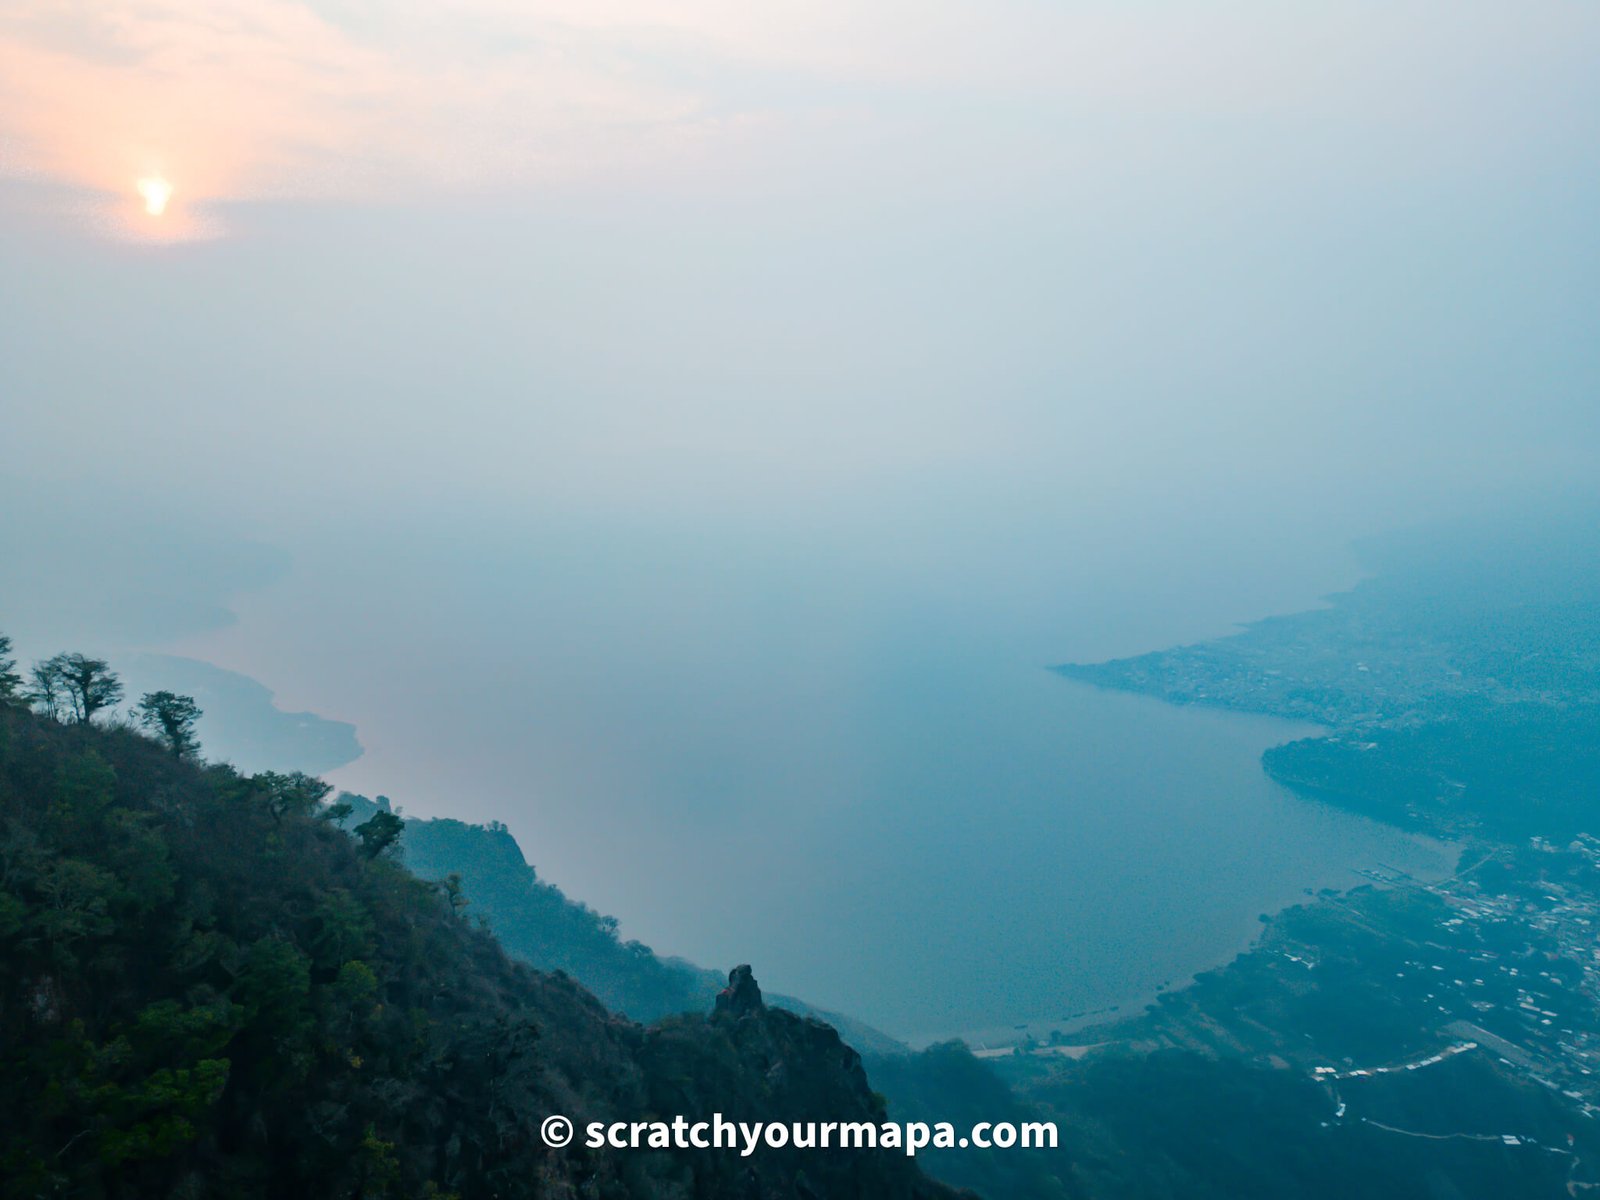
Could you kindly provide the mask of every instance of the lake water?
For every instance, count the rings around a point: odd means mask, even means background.
[[[1230,592],[1215,564],[1169,552],[1146,576],[1077,548],[1070,571],[968,546],[961,557],[871,554],[739,540],[543,531],[501,538],[377,537],[292,547],[296,566],[280,583],[239,599],[240,624],[172,647],[248,673],[280,689],[279,704],[355,721],[368,753],[331,777],[352,790],[385,793],[414,814],[505,820],[543,876],[621,921],[624,934],[711,967],[751,961],[761,982],[917,1041],[1038,1021],[1052,1028],[1074,1013],[1132,1002],[1229,958],[1255,934],[1258,916],[1301,898],[1304,889],[1361,883],[1353,869],[1383,863],[1425,875],[1448,867],[1445,849],[1284,793],[1260,772],[1261,750],[1309,730],[1281,721],[1166,705],[1070,683],[1044,669],[1049,662],[1152,647],[1291,606],[1348,579],[1348,565],[1245,578]],[[1169,607],[1140,609],[1137,598],[1155,595]]]

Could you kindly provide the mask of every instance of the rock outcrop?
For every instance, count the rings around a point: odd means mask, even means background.
[[[716,1016],[736,1018],[764,1012],[766,1008],[761,992],[749,964],[741,964],[730,972],[728,985],[716,996],[714,1012]]]

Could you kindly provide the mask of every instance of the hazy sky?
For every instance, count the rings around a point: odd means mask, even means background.
[[[190,487],[256,516],[301,503],[577,503],[825,506],[834,490],[938,487],[1120,503],[1161,474],[1164,498],[1251,504],[1334,483],[1393,510],[1483,488],[1586,478],[1600,434],[1596,355],[1600,9],[1589,3],[1086,4],[576,3],[31,3],[0,4],[0,348],[6,361],[7,462],[32,477],[113,476],[142,488]],[[174,190],[163,218],[139,211],[138,180],[161,176]]]
[[[620,850],[568,810],[585,801],[671,825],[665,795],[706,798],[705,841],[784,754],[789,804],[883,742],[896,688],[945,653],[1003,693],[988,670],[1147,649],[1310,600],[1352,579],[1347,538],[1551,494],[1593,493],[1600,458],[1600,5],[1582,2],[1145,3],[528,0],[0,2],[0,622],[32,654],[66,645],[188,654],[261,679],[284,704],[353,722],[368,753],[347,780],[423,809],[507,819],[560,881],[674,948],[723,946],[692,913],[662,924],[648,838]],[[738,735],[739,788],[721,779],[723,742]]]

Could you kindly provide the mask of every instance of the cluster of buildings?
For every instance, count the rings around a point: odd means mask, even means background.
[[[1447,904],[1450,915],[1439,922],[1438,939],[1425,942],[1411,967],[1439,975],[1428,999],[1453,1020],[1443,1030],[1475,1042],[1530,1078],[1578,1102],[1589,1116],[1600,1116],[1600,882],[1600,839],[1584,835],[1564,848],[1535,837],[1527,850],[1496,857],[1496,867],[1512,866],[1509,882],[1503,869],[1492,872],[1495,882],[1485,887],[1471,871],[1427,887]]]

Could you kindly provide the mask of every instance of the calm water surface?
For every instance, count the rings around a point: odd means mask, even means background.
[[[1157,612],[1132,621],[1133,599],[1166,585],[1175,613],[1200,604],[1242,618],[1284,608],[1286,595],[1204,590],[1221,572],[1167,555],[1148,579],[1080,551],[1070,571],[1038,568],[1042,556],[942,559],[706,542],[554,536],[468,546],[449,539],[295,548],[296,569],[280,584],[240,601],[240,625],[180,648],[272,682],[283,704],[355,721],[368,754],[333,777],[352,790],[387,793],[413,813],[505,820],[543,876],[621,921],[624,934],[711,967],[751,961],[763,985],[850,1013],[908,1039],[930,1039],[1133,1002],[1229,957],[1253,936],[1259,915],[1301,898],[1304,889],[1360,883],[1353,870],[1381,862],[1425,874],[1448,865],[1443,849],[1286,794],[1260,772],[1261,750],[1309,730],[1277,720],[1170,706],[1067,682],[1044,669],[1052,661],[1157,645],[1200,632]],[[1346,579],[1328,567],[1295,582],[1297,603]]]

